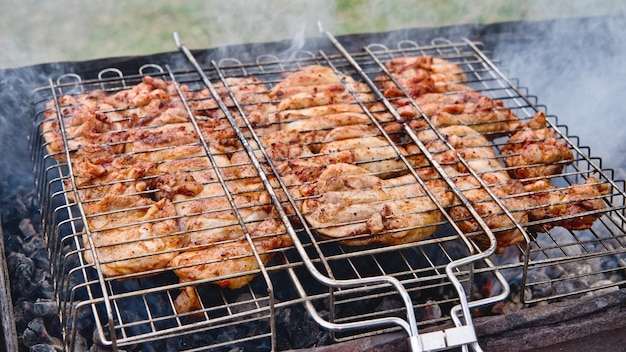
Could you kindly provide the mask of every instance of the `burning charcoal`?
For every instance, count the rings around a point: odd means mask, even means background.
[[[110,352],[112,351],[111,348],[98,345],[95,344],[91,346],[91,348],[87,351],[90,352]],[[123,349],[119,349],[117,351],[121,352],[125,352],[128,350]]]
[[[151,352],[154,352],[161,351],[161,346],[157,345],[157,347],[153,346],[153,344],[149,343],[143,343],[145,344],[141,344],[140,347],[138,345],[136,348],[132,348],[132,351]]]
[[[442,312],[441,307],[433,300],[429,300],[426,302],[426,306],[416,311],[416,317],[417,321],[428,321],[442,317]]]
[[[24,242],[23,247],[23,253],[30,257],[31,256],[37,251],[43,249],[45,250],[46,246],[46,244],[42,237],[38,236],[33,236],[35,237],[31,237],[26,241]]]
[[[58,306],[54,300],[44,300],[38,299],[33,306],[33,311],[34,315],[38,317],[42,317],[57,316],[57,312]]]
[[[185,350],[191,347],[200,346],[204,345],[208,346],[212,345],[216,343],[215,337],[208,333],[199,333],[197,334],[191,334],[188,339],[181,339],[180,342],[181,349]]]
[[[619,287],[614,285],[614,282],[610,280],[606,279],[602,280],[597,281],[590,285],[591,288],[596,288],[598,289],[588,293],[589,296],[601,295],[619,290]],[[603,286],[610,286],[601,289],[599,288]]]
[[[542,270],[530,270],[527,275],[527,280],[526,284],[531,290],[532,297],[538,298],[545,297],[552,295],[552,287],[550,283],[550,277]]]
[[[605,272],[609,273],[612,271],[619,271],[620,268],[626,267],[626,254],[622,253],[616,253],[618,254],[607,256],[603,256],[595,258],[592,258],[588,260],[592,266],[594,271],[599,272]],[[608,248],[612,249],[612,246]]]
[[[35,316],[33,312],[33,303],[21,297],[20,297],[14,305],[14,314],[16,325],[17,331],[22,331],[27,328],[28,323],[32,320]]]
[[[34,263],[36,268],[44,272],[46,276],[51,277],[49,270],[50,270],[50,262],[48,258],[48,253],[45,246],[45,243],[43,243],[42,246],[34,250],[30,256]]]
[[[280,338],[278,340],[280,350],[287,349],[294,349],[310,347],[320,344],[320,339],[323,339],[326,332],[321,330],[311,319],[303,319],[304,317],[308,318],[309,316],[301,306],[295,306],[282,309],[277,312],[277,330]]]
[[[577,276],[588,286],[592,284],[597,281],[605,279],[604,275],[595,271],[587,260],[585,263],[577,265],[573,273]]]
[[[94,320],[93,315],[90,309],[81,308],[76,313],[76,320],[75,327],[80,331],[87,331],[91,332],[93,330]],[[71,318],[67,322],[68,326],[74,323],[72,319],[74,319],[74,315],[67,315]],[[68,306],[68,312],[65,314],[70,314]],[[73,309],[76,309],[75,305]],[[76,303],[73,304],[76,305]]]
[[[93,331],[93,339],[94,343],[93,344],[88,351],[91,352],[111,352],[111,347],[104,346],[103,344],[99,343],[98,331],[95,329]],[[122,352],[126,352],[126,350],[124,349],[119,349],[116,351]]]
[[[82,335],[79,333],[75,335],[74,340],[73,342],[75,347],[74,350],[79,351],[87,351],[89,347],[88,344],[87,338],[86,338]]]
[[[51,344],[51,341],[48,335],[44,322],[43,318],[35,318],[29,322],[27,328],[23,332],[21,336],[21,341],[26,347],[30,347],[39,344]]]
[[[505,300],[495,304],[492,309],[492,314],[508,314],[517,312],[525,306],[521,301],[521,291],[519,285],[510,285],[511,293]],[[532,298],[532,294],[530,288],[526,287],[524,291],[524,298],[528,299]]]
[[[8,253],[21,252],[23,244],[23,240],[20,236],[11,234],[11,233],[12,232],[5,228],[4,230],[5,238],[5,251]]]
[[[560,265],[555,265],[557,266],[552,266],[544,268],[543,270],[546,275],[551,279],[556,279],[562,277],[566,272],[566,270]]]
[[[375,310],[378,311],[386,311],[394,309],[396,309],[404,307],[404,304],[399,299],[392,297],[385,297],[381,302],[376,308]]]
[[[165,352],[178,352],[180,349],[180,343],[178,338],[169,338],[166,340],[165,347]]]
[[[12,205],[8,209],[7,215],[3,214],[3,218],[9,219],[14,218],[22,218],[26,214],[30,214],[29,207],[22,201],[22,197],[20,196],[20,192],[15,192],[18,194],[13,194],[14,199],[9,202],[9,199],[6,199],[2,202],[5,204],[10,203]],[[7,208],[2,208],[5,209]]]
[[[62,328],[60,320],[58,315],[53,315],[55,316],[44,317],[44,322],[48,332],[50,338],[54,341],[58,340],[58,345],[62,345],[61,337],[63,336]]]
[[[22,233],[22,237],[27,240],[37,235],[37,232],[32,224],[31,220],[27,218],[25,218],[20,222],[19,227],[19,228]]]
[[[34,281],[35,265],[31,259],[20,253],[11,253],[7,259],[7,264],[13,280],[12,291],[16,296],[31,297],[37,292],[37,285]]]
[[[52,281],[53,280],[44,280],[40,282],[39,289],[40,294],[43,299],[53,299],[54,297],[54,287]]]
[[[242,313],[247,312],[253,309],[255,302],[254,304],[254,299],[252,295],[247,292],[243,292],[236,297],[236,302],[237,302],[233,307],[233,313],[237,314],[238,313]]]
[[[555,284],[555,293],[559,295],[564,294],[572,294],[588,288],[590,287],[583,281],[579,279],[574,277],[570,274],[566,280],[560,281]],[[571,297],[579,297],[583,294],[575,294]]]
[[[38,344],[30,347],[29,352],[55,352],[57,351],[55,347],[51,345],[47,344]]]

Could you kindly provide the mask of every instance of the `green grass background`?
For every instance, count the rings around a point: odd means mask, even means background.
[[[118,0],[58,0],[54,1],[28,0],[16,1],[0,0],[0,68],[16,67],[46,62],[93,59],[107,57],[147,54],[177,50],[172,38],[172,31],[179,32],[185,44],[193,49],[251,42],[261,42],[318,35],[318,21],[335,35],[390,30],[412,27],[428,27],[467,23],[488,23],[518,20],[534,20],[569,17],[595,16],[626,13],[626,0],[591,1],[587,0],[484,0],[480,1],[458,0],[319,0],[315,1],[295,0],[209,0],[205,1],[145,0],[126,1]]]

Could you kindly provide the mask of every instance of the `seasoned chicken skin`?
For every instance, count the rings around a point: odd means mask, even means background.
[[[355,101],[351,94],[352,92],[360,100],[364,102],[368,102],[372,100],[373,96],[370,89],[365,83],[356,81],[350,77],[335,73],[333,69],[327,66],[315,65],[310,65],[290,73],[270,90],[269,96],[274,99],[278,99],[282,102],[278,106],[278,110],[298,109],[340,103],[350,103]]]
[[[504,157],[504,162],[509,169],[509,174],[516,179],[536,179],[561,173],[565,165],[569,163],[573,160],[573,154],[564,140],[558,138],[554,129],[546,127],[546,118],[544,113],[538,112],[532,120],[519,131],[509,138],[507,142],[501,149],[501,153]]]
[[[523,241],[523,235],[515,225],[517,223],[523,224],[527,222],[528,199],[520,195],[524,193],[523,185],[518,181],[511,180],[496,156],[491,143],[481,134],[467,126],[449,126],[439,131],[454,149],[449,149],[433,130],[427,129],[418,129],[417,134],[437,162],[438,161],[464,196],[471,204],[490,229],[494,231],[499,249]],[[472,217],[468,209],[461,205],[460,200],[456,199],[453,207],[449,208],[448,212],[457,222],[460,229],[467,233],[476,233],[482,231],[477,221]],[[489,193],[490,191],[507,209],[511,210],[512,219],[505,211]],[[486,236],[479,236],[474,238],[484,246],[488,245]],[[417,165],[424,166],[424,162],[419,158],[413,158]],[[460,163],[459,156],[466,160],[467,164]],[[478,178],[470,174],[468,168],[477,174]],[[413,148],[406,147],[410,152]],[[483,186],[482,181],[488,189]]]
[[[275,114],[276,108],[275,104],[271,100],[270,93],[262,82],[256,77],[251,76],[249,77],[229,77],[225,79],[225,85],[220,83],[215,85],[217,92],[224,103],[229,108],[229,112],[235,119],[237,125],[243,129],[247,137],[249,137],[242,113],[247,121],[258,135],[262,135],[279,130]],[[221,110],[216,110],[213,116],[222,117],[222,121],[227,122]],[[210,96],[208,89],[205,89],[198,94],[205,96]],[[225,128],[230,128],[230,126],[225,126]]]
[[[560,226],[572,230],[582,230],[591,228],[596,219],[603,215],[603,210],[607,208],[607,204],[603,197],[611,194],[611,186],[594,177],[589,177],[584,184],[574,184],[569,187],[556,188],[544,179],[525,186],[525,190],[532,193],[529,197],[530,203],[533,207],[529,212],[530,220],[552,220],[551,222],[543,224],[535,229],[540,233],[555,226]]]
[[[59,115],[64,127],[66,139],[71,153],[87,145],[100,145],[105,144],[116,148],[115,152],[120,153],[124,151],[123,141],[127,140],[126,132],[129,128],[143,126],[155,126],[167,123],[181,123],[189,120],[174,84],[151,76],[145,76],[142,82],[129,88],[121,89],[113,94],[108,94],[102,90],[97,90],[75,96],[65,95],[59,98],[58,103],[61,111],[57,111],[55,103],[50,101],[44,114],[45,118],[42,124],[42,135],[47,143],[46,147],[49,153],[61,162],[65,160],[63,141],[59,124]],[[180,87],[185,97],[189,97],[189,89],[185,86]]]
[[[407,166],[399,157],[398,152],[390,145],[389,141],[379,137],[361,137],[338,140],[324,144],[320,151],[321,154],[328,155],[333,155],[340,152],[348,152],[352,155],[352,159],[355,164],[367,170],[371,173],[381,178],[388,178],[394,175],[398,176],[408,172]],[[401,154],[406,155],[406,152],[401,145],[396,147]]]
[[[433,79],[436,82],[462,82],[466,81],[466,76],[464,70],[458,65],[446,60],[425,55],[410,57],[400,57],[392,59],[386,62],[385,66],[389,69],[390,73],[395,76],[408,78],[413,77],[418,77],[426,75]]]
[[[89,145],[79,150],[74,157],[73,166],[75,184],[81,201],[99,200],[112,191],[113,187],[116,193],[123,194],[139,194],[147,190],[150,182],[150,177],[156,174],[156,167],[154,163],[142,160],[133,155],[115,154],[112,147],[104,145]],[[71,201],[77,201],[69,178],[64,181],[64,186]]]
[[[225,288],[236,289],[242,287],[252,280],[260,271],[260,266],[265,265],[272,259],[278,249],[291,245],[291,238],[286,234],[282,223],[273,218],[269,218],[256,226],[250,233],[250,237],[254,245],[254,250],[249,241],[242,236],[239,240],[223,242],[212,243],[185,251],[174,258],[169,264],[182,282],[190,282],[214,279],[213,283]],[[175,301],[175,309],[180,313],[192,311],[201,308],[195,287],[189,286],[183,289]],[[258,259],[253,253],[258,253]]]
[[[436,205],[425,193],[423,189],[414,179],[406,178],[386,182],[375,176],[369,175],[368,170],[350,164],[332,164],[322,173],[314,185],[304,186],[303,194],[309,197],[302,203],[302,210],[308,223],[323,237],[341,240],[342,244],[354,246],[372,244],[402,244],[421,240],[431,235],[437,228],[443,217]],[[452,199],[448,196],[442,196],[449,203]]]
[[[504,107],[503,102],[499,100],[494,100],[475,91],[468,91],[451,94],[431,93],[424,94],[413,99],[423,114],[429,118],[436,127],[444,127],[457,125],[468,126],[481,133],[490,139],[515,132],[520,126],[519,119],[512,111]],[[408,121],[420,117],[420,112],[406,99],[400,99],[395,101],[399,115]]]
[[[101,200],[91,203],[83,204],[87,215],[87,225],[91,233],[91,240],[95,246],[93,249],[98,257],[103,274],[111,277],[129,274],[144,273],[148,274],[152,270],[165,268],[169,263],[187,243],[187,235],[181,233],[176,220],[176,211],[173,205],[166,199],[156,202],[144,197],[129,195],[121,195],[113,191]],[[94,262],[89,239],[86,234],[83,238],[84,245],[88,250],[84,252],[86,260],[90,263]]]
[[[383,76],[376,77],[375,81],[385,97],[390,98],[405,97],[405,92],[409,97],[416,98],[424,94],[431,93],[442,93],[460,91],[468,91],[470,88],[462,84],[466,79],[465,73],[461,67],[449,61],[424,55],[415,57],[400,57],[390,60],[385,64],[395,81],[392,81],[389,77]]]

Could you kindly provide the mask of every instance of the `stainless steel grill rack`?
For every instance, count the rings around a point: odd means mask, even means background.
[[[406,331],[413,350],[438,350],[456,346],[479,348],[471,324],[471,310],[496,303],[508,296],[508,280],[520,275],[523,288],[563,285],[563,289],[538,297],[521,296],[527,304],[556,299],[623,285],[623,280],[608,280],[594,287],[561,284],[573,280],[624,269],[624,260],[607,268],[596,262],[599,258],[624,256],[624,183],[613,180],[612,171],[602,169],[601,163],[550,115],[548,121],[575,154],[575,161],[551,180],[559,188],[566,189],[593,176],[611,186],[611,194],[602,197],[608,207],[591,230],[573,231],[547,226],[563,218],[519,224],[497,196],[490,194],[525,237],[524,243],[509,247],[507,255],[492,255],[496,248],[495,237],[505,229],[490,229],[439,163],[430,156],[429,161],[482,229],[476,233],[464,233],[432,194],[427,195],[445,215],[436,232],[426,240],[406,244],[357,247],[344,246],[338,241],[317,236],[318,228],[309,225],[296,203],[303,200],[289,195],[293,186],[285,183],[262,145],[256,130],[246,115],[247,102],[240,101],[228,78],[254,78],[268,90],[283,79],[283,74],[314,64],[331,67],[337,74],[367,83],[374,93],[374,101],[355,100],[363,108],[376,101],[402,125],[394,105],[376,87],[373,80],[386,73],[384,63],[393,57],[426,55],[445,59],[462,67],[468,78],[466,84],[482,94],[502,102],[523,121],[530,120],[537,111],[546,111],[534,98],[506,77],[480,49],[480,44],[465,40],[454,42],[443,39],[424,45],[411,41],[370,45],[361,52],[348,53],[332,35],[325,33],[337,51],[299,51],[287,57],[260,54],[254,63],[229,58],[201,65],[176,37],[176,41],[194,69],[173,71],[169,66],[145,65],[138,74],[127,74],[113,68],[103,70],[96,79],[85,79],[71,73],[34,92],[36,113],[32,144],[43,218],[43,227],[47,236],[68,351],[74,349],[75,336],[92,324],[97,328],[99,343],[118,348],[135,344],[167,343],[168,339],[183,341],[180,349],[188,351],[250,343],[280,350],[279,317],[284,310],[303,304],[314,321],[331,332],[338,341],[400,329]],[[266,205],[275,209],[273,217],[283,225],[280,235],[289,235],[294,245],[266,250],[255,248],[246,256],[254,258],[259,267],[218,277],[224,281],[250,275],[257,277],[237,291],[209,284],[214,278],[180,283],[169,267],[115,276],[104,275],[101,266],[109,262],[99,259],[88,223],[93,215],[86,214],[80,197],[72,162],[71,142],[64,136],[62,155],[50,151],[43,126],[51,112],[62,126],[64,106],[58,100],[63,95],[77,96],[98,90],[113,95],[140,84],[147,75],[172,83],[198,138],[191,144],[202,148],[226,200],[243,230],[259,223],[259,219],[247,220],[235,198],[240,194],[229,185],[228,166],[220,165],[220,158],[240,152],[254,168],[261,190],[270,194]],[[210,101],[234,132],[234,139],[242,143],[232,151],[215,151],[198,126],[196,103]],[[191,312],[176,312],[176,302],[179,292],[190,284],[199,288],[200,308]],[[537,270],[584,262],[590,269],[576,277],[534,275]],[[426,156],[429,151],[405,123],[401,129],[408,137],[397,145],[415,143]],[[371,122],[392,147],[396,143],[370,113]],[[478,281],[495,282],[493,290],[481,296]],[[115,117],[132,108],[109,108],[98,112]],[[418,183],[424,183],[401,153],[397,154]],[[498,152],[507,141],[504,136],[491,140]],[[143,190],[139,196],[153,197],[155,190]],[[475,239],[488,237],[488,246],[479,245]],[[255,243],[250,233],[244,230],[244,241]],[[529,226],[542,228],[539,234],[526,231]],[[261,258],[269,253],[274,257],[267,263]],[[179,222],[184,216],[174,215],[170,218]],[[226,94],[217,90],[226,86]],[[87,253],[96,260],[86,260]],[[481,178],[470,170],[471,177]],[[93,315],[95,321],[83,318]]]

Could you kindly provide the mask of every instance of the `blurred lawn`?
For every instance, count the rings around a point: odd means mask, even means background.
[[[336,35],[363,32],[373,32],[411,27],[425,27],[467,23],[489,23],[516,20],[531,20],[562,17],[575,17],[626,13],[626,0],[593,1],[583,0],[488,0],[478,1],[456,0],[363,0],[294,0],[214,0],[204,1],[146,0],[124,1],[120,0],[98,1],[64,0],[52,1],[30,0],[16,1],[0,0],[0,68],[14,67],[46,62],[80,60],[129,55],[138,55],[176,50],[171,32],[178,31],[189,48],[203,48],[250,42],[260,42],[318,35],[317,22]]]

